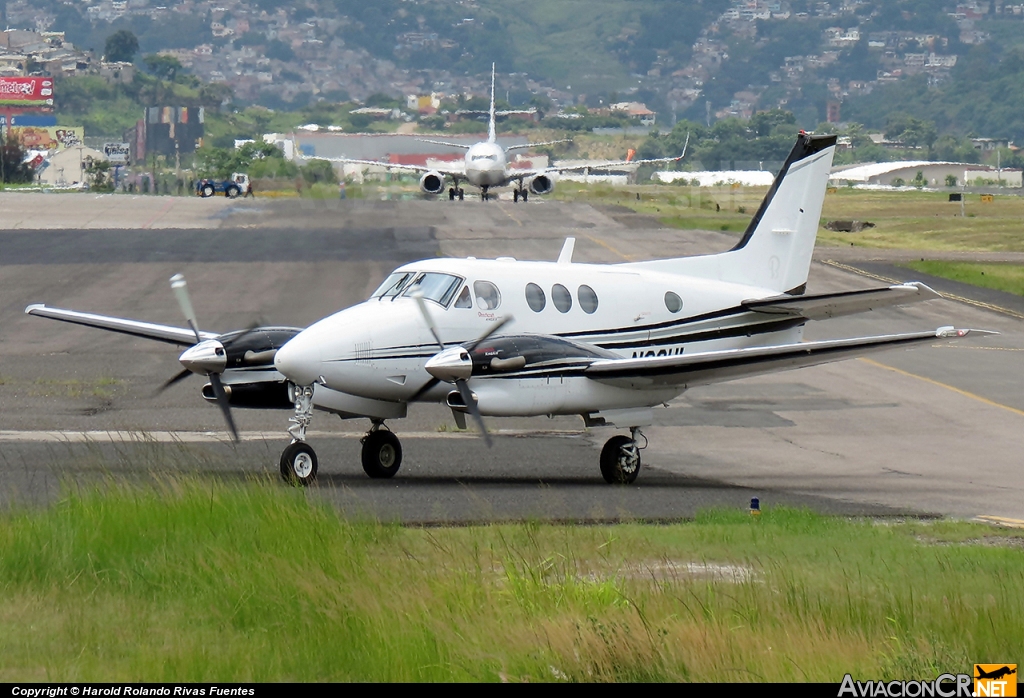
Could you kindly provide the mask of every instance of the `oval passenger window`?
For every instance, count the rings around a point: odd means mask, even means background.
[[[678,313],[682,308],[683,304],[680,296],[673,292],[670,291],[665,294],[664,300],[667,308],[671,313]]]
[[[476,295],[478,308],[482,310],[492,310],[497,308],[500,304],[500,293],[493,283],[486,281],[476,281],[473,285],[474,294]]]
[[[541,287],[534,283],[528,283],[525,292],[527,302],[530,308],[535,312],[540,312],[546,307],[546,297]]]
[[[566,313],[572,308],[572,296],[566,287],[560,284],[555,284],[552,289],[552,301],[558,311],[562,313]]]
[[[593,289],[587,285],[581,285],[578,290],[578,298],[581,309],[588,314],[592,314],[597,310],[598,304],[598,299],[597,295]]]

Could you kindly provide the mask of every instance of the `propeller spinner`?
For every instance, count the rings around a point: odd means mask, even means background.
[[[466,345],[460,345],[445,347],[437,328],[421,294],[413,294],[415,299],[427,325],[442,351],[425,362],[425,369],[433,377],[411,397],[409,401],[416,401],[440,382],[453,383],[458,390],[467,409],[477,423],[488,447],[492,447],[492,442],[481,415],[476,398],[470,389],[467,382],[472,375],[473,366],[471,356],[476,347],[513,320],[513,316],[505,316],[475,340]]]
[[[214,339],[202,340],[194,310],[188,292],[186,282],[182,274],[177,274],[170,278],[171,287],[189,326],[195,333],[197,344],[185,350],[179,357],[180,363],[184,366],[184,370],[167,381],[158,389],[159,393],[194,373],[209,378],[217,404],[220,408],[235,442],[240,441],[232,415],[227,394],[221,381],[220,376],[227,364],[227,344]],[[255,328],[251,327],[230,341],[235,343]]]

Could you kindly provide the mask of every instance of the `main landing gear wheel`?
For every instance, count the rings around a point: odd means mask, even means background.
[[[459,188],[457,193],[459,201],[463,201],[465,196],[465,192],[463,188]]]
[[[318,460],[314,450],[306,442],[296,441],[289,445],[282,454],[280,462],[280,469],[282,477],[287,483],[305,486],[312,484],[315,480],[318,468]]]
[[[449,199],[450,201],[454,201],[456,197],[456,190],[454,187],[450,187],[448,191]]]
[[[385,479],[393,477],[399,470],[402,460],[402,449],[399,439],[394,433],[384,430],[376,430],[367,434],[362,443],[362,451],[361,456],[363,469],[370,478],[379,479]]]
[[[641,465],[640,453],[636,441],[626,436],[619,435],[612,438],[603,447],[600,458],[600,468],[605,481],[610,484],[630,484],[635,481],[639,473]]]

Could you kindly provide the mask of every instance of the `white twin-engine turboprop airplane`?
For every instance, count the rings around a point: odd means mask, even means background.
[[[383,423],[405,416],[410,402],[446,402],[462,428],[468,411],[490,442],[481,416],[581,415],[588,426],[614,426],[631,432],[611,438],[600,453],[600,470],[609,483],[633,483],[640,469],[641,428],[652,423],[653,409],[679,396],[689,387],[829,362],[872,352],[963,337],[969,332],[948,327],[913,333],[801,343],[804,323],[933,298],[937,294],[919,282],[841,293],[803,295],[836,140],[835,136],[801,135],[741,240],[732,250],[720,254],[611,265],[572,263],[573,239],[568,238],[556,262],[466,259],[428,259],[395,269],[368,300],[323,319],[307,328],[257,328],[221,335],[199,332],[181,277],[171,279],[191,328],[184,329],[31,305],[28,313],[191,346],[179,358],[185,369],[166,386],[192,373],[210,377],[202,395],[220,404],[234,433],[229,406],[294,408],[290,444],[279,459],[283,478],[306,485],[317,475],[317,456],[305,437],[315,408],[348,418],[368,417],[372,424],[362,443],[362,465],[370,478],[394,477],[403,461],[400,441]],[[515,334],[501,333],[514,316]]]
[[[398,165],[379,161],[342,158],[322,158],[335,162],[420,172],[420,188],[426,194],[442,194],[448,179],[452,182],[448,190],[449,200],[463,200],[465,193],[459,183],[464,181],[480,189],[482,201],[488,200],[490,188],[513,186],[513,200],[526,202],[530,193],[541,195],[552,193],[559,173],[569,171],[585,169],[592,166],[551,167],[542,169],[510,169],[508,154],[512,151],[559,143],[567,141],[552,141],[509,146],[506,150],[496,142],[495,109],[495,69],[492,63],[492,73],[488,131],[488,140],[469,145],[428,139],[418,139],[424,142],[466,150],[462,168],[432,168],[414,165]],[[664,163],[678,161],[685,155],[685,150],[679,157],[607,162],[599,163],[602,169],[612,169],[629,165]]]

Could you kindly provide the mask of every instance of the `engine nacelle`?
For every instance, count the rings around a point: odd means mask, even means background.
[[[444,190],[445,179],[443,175],[435,171],[430,171],[422,175],[420,179],[420,187],[423,192],[430,194],[439,194]]]
[[[537,195],[543,195],[551,193],[554,190],[555,182],[553,175],[542,174],[533,177],[529,182],[528,188],[531,193]]]
[[[224,389],[230,406],[241,408],[272,409],[292,409],[295,405],[289,398],[287,383],[283,381],[269,381],[265,382],[225,385]],[[217,402],[212,385],[208,383],[202,389],[202,397],[210,402]]]

